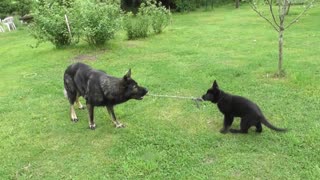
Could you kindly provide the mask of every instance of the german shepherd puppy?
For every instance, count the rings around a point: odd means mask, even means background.
[[[109,75],[102,71],[93,69],[89,66],[85,64],[81,63],[76,63],[71,65],[65,70],[64,77],[64,88],[65,95],[68,99],[70,103],[70,113],[72,122],[77,122],[78,120],[76,113],[75,114],[74,104],[77,103],[80,109],[84,109],[82,105],[78,100],[79,96],[84,97],[89,114],[89,128],[94,130],[96,126],[94,120],[94,106],[105,106],[115,125],[117,129],[125,126],[118,121],[117,120],[114,111],[114,106],[121,103],[125,102],[131,99],[141,100],[148,92],[146,88],[138,86],[137,82],[131,78],[131,69],[121,78],[114,77]]]
[[[224,92],[225,91],[220,90],[216,80],[215,80],[211,88],[207,90],[206,94],[202,96],[202,99],[206,101],[210,101],[215,104],[217,104],[219,111],[224,114],[224,123],[223,128],[219,131],[222,133],[226,133],[229,131],[232,133],[248,133],[248,129],[252,126],[256,126],[256,132],[262,133],[262,123],[269,128],[278,131],[286,131],[286,129],[278,128],[269,123],[258,106],[253,102],[243,97],[239,96],[232,95]],[[240,126],[240,130],[234,129],[230,129],[234,119],[234,117],[240,117],[241,119]]]

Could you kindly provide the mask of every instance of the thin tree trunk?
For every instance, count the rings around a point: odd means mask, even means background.
[[[235,4],[236,8],[239,8],[240,2],[240,0],[236,0]]]
[[[279,53],[278,68],[278,74],[280,77],[282,73],[282,69],[283,55],[283,38],[284,30],[280,29],[279,34]]]

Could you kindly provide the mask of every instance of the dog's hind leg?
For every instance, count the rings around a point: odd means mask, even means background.
[[[65,97],[69,100],[70,106],[70,115],[71,119],[73,122],[77,122],[78,120],[76,113],[75,114],[74,104],[77,99],[77,94],[75,85],[70,75],[66,74],[64,74],[64,93]]]
[[[76,104],[77,104],[79,109],[85,109],[85,108],[81,103],[79,100],[79,96],[77,96],[76,100]]]
[[[96,127],[94,120],[94,106],[90,105],[92,104],[87,104],[87,108],[89,113],[89,128],[92,130],[94,130]]]
[[[75,122],[79,121],[78,120],[74,107],[74,106],[76,99],[76,98],[75,94],[69,91],[65,90],[65,94],[67,97],[69,101],[70,105],[70,113],[71,121]]]
[[[78,120],[77,116],[75,112],[74,105],[70,105],[70,113],[71,119],[73,122],[77,122]]]
[[[111,117],[114,124],[115,124],[116,128],[121,128],[125,127],[123,124],[116,120],[116,117],[114,111],[113,106],[106,106],[108,112]]]

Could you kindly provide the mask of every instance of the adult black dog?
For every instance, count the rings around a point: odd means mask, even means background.
[[[131,78],[131,72],[130,68],[127,73],[123,78],[119,78],[108,75],[102,71],[93,69],[89,66],[85,64],[81,63],[76,63],[69,66],[66,70],[64,74],[64,92],[70,103],[70,112],[72,121],[77,122],[78,120],[77,116],[74,109],[74,105],[76,102],[79,106],[79,108],[83,108],[82,104],[78,101],[79,96],[83,96],[86,101],[87,108],[89,113],[89,125],[90,129],[95,129],[96,126],[94,120],[94,106],[105,106],[108,112],[111,117],[113,122],[117,128],[124,127],[124,125],[117,121],[114,111],[114,106],[121,103],[125,102],[131,99],[141,100],[148,92],[146,88],[138,86],[137,82]]]
[[[243,97],[239,96],[232,95],[224,92],[225,91],[220,90],[216,80],[215,80],[211,88],[207,90],[206,94],[202,96],[202,99],[206,101],[210,101],[213,103],[217,104],[219,111],[224,114],[224,125],[220,132],[222,133],[226,133],[229,131],[233,133],[248,133],[248,129],[252,126],[256,126],[256,132],[262,132],[262,127],[261,123],[273,130],[280,131],[286,131],[286,129],[278,128],[269,123],[258,106],[251,101]],[[234,117],[240,117],[241,119],[240,126],[240,130],[234,129],[230,129],[234,119]]]

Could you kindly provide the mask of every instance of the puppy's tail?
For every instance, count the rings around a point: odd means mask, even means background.
[[[286,132],[288,130],[285,128],[280,128],[276,127],[269,122],[265,117],[262,117],[261,119],[261,123],[268,127],[269,128],[276,131],[282,132]]]

